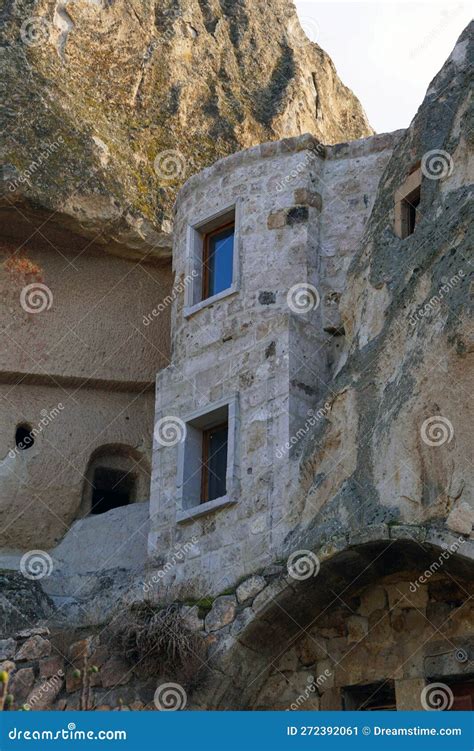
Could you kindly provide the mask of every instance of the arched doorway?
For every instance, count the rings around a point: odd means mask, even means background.
[[[446,709],[468,708],[474,704],[474,635],[471,630],[474,617],[474,556],[471,541],[440,532],[422,537],[427,531],[411,528],[403,539],[370,540],[370,531],[366,531],[367,543],[351,545],[322,561],[318,574],[301,582],[290,577],[285,569],[267,584],[269,595],[257,608],[251,602],[237,617],[242,625],[222,640],[222,650],[217,649],[217,665],[228,678],[211,683],[206,701],[210,709],[324,710],[424,709],[430,700],[429,687],[441,684]]]
[[[104,514],[113,509],[144,501],[149,500],[150,469],[148,461],[134,448],[121,444],[109,444],[101,447],[94,451],[89,461],[86,472],[80,512],[80,517]]]

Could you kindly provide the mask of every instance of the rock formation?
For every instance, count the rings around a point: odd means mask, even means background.
[[[257,418],[244,426],[254,461],[245,463],[247,479],[264,466],[258,493],[240,497],[242,526],[196,515],[191,529],[182,515],[175,539],[157,526],[148,537],[147,564],[138,557],[127,570],[118,565],[147,543],[125,533],[111,569],[89,566],[84,543],[76,560],[68,552],[67,542],[43,557],[52,567],[39,586],[21,583],[14,557],[5,554],[0,607],[1,647],[21,700],[36,701],[35,678],[42,678],[51,649],[59,659],[52,695],[57,709],[78,709],[85,693],[96,708],[160,708],[156,690],[168,685],[165,671],[148,679],[136,654],[125,654],[115,629],[127,610],[135,620],[135,633],[145,624],[156,645],[170,621],[183,625],[184,640],[198,639],[208,647],[204,688],[196,689],[196,674],[171,672],[181,692],[181,708],[345,709],[354,686],[371,690],[375,681],[394,690],[383,706],[419,710],[427,680],[472,680],[472,580],[474,506],[469,492],[468,357],[473,354],[467,321],[471,273],[469,209],[472,187],[472,137],[469,130],[472,29],[465,30],[407,131],[324,149],[311,136],[262,146],[227,159],[189,181],[178,202],[174,265],[178,278],[185,260],[188,213],[180,212],[180,201],[194,217],[195,202],[243,194],[257,228],[241,225],[241,241],[258,238],[260,249],[281,247],[286,253],[317,249],[307,257],[320,261],[321,327],[307,326],[308,335],[326,335],[321,385],[311,391],[311,423],[279,466],[266,447],[268,415],[252,394],[247,399]],[[286,3],[189,2],[144,9],[126,3],[72,2],[55,5],[41,0],[35,11],[50,19],[44,44],[21,47],[12,43],[32,2],[19,0],[17,21],[7,12],[12,47],[6,74],[19,69],[15,57],[33,62],[24,87],[13,88],[11,111],[32,114],[12,128],[6,186],[22,212],[30,204],[87,234],[101,231],[102,242],[117,253],[126,242],[141,253],[155,244],[167,255],[171,200],[180,182],[219,156],[259,141],[307,129],[328,143],[369,132],[360,109],[338,82],[325,54],[305,42]],[[208,390],[200,347],[216,371],[231,359],[221,347],[249,334],[251,323],[239,324],[236,298],[228,297],[230,315],[213,301],[194,345],[180,288],[171,324],[198,363],[192,383],[186,370],[186,398],[195,398],[194,384]],[[260,346],[245,342],[221,380],[241,377],[241,393],[274,377],[277,346],[283,339],[267,322],[280,297],[288,308],[288,280],[267,274],[268,287],[252,289]],[[418,195],[408,207],[413,227],[403,237],[396,231],[399,189],[416,174]],[[19,181],[31,158],[31,146],[43,138],[60,142],[35,169],[32,182]],[[176,515],[176,453],[162,459],[172,490],[163,499]],[[282,507],[265,505],[284,466],[288,467],[288,492],[279,493]],[[152,483],[151,515],[163,526],[162,483]],[[171,371],[167,407],[178,404],[179,376]],[[79,665],[89,661],[99,671],[81,687]],[[253,536],[254,558],[237,546]],[[110,80],[99,81],[98,65],[111,71]],[[242,297],[255,270],[246,266]],[[46,621],[59,630],[49,642]],[[192,428],[197,415],[182,411]],[[40,621],[26,632],[23,619]],[[298,572],[295,555],[310,569]],[[21,597],[23,610],[17,622],[16,607]],[[227,565],[233,578],[221,582]],[[343,163],[350,153],[357,167]],[[273,158],[280,167],[266,173]],[[166,50],[165,67],[156,56]],[[274,392],[263,391],[267,406]],[[217,341],[218,357],[208,357]],[[73,571],[60,568],[72,559]],[[292,268],[303,269],[300,255]],[[160,163],[156,155],[171,150]]]
[[[429,86],[427,94],[413,122],[395,148],[379,186],[372,214],[350,269],[340,307],[346,335],[346,349],[331,387],[333,402],[330,419],[320,433],[309,440],[303,472],[303,526],[310,517],[319,537],[341,531],[341,517],[357,528],[398,519],[408,524],[448,524],[454,532],[471,533],[474,516],[474,505],[459,506],[467,499],[471,470],[463,447],[469,446],[469,421],[465,418],[469,389],[469,368],[473,346],[469,323],[469,299],[472,275],[470,252],[472,230],[469,218],[469,204],[472,191],[472,145],[467,124],[472,114],[470,95],[473,44],[470,27],[462,35],[448,60]],[[404,241],[394,234],[394,191],[421,162],[422,179],[421,196],[415,233]],[[337,478],[329,469],[337,462]],[[322,513],[314,515],[315,500]]]
[[[363,137],[372,133],[358,99],[341,82],[329,57],[319,46],[310,42],[302,31],[293,4],[286,0],[274,0],[270,3],[251,0],[105,0],[21,0],[6,5],[2,12],[3,37],[0,61],[3,96],[7,103],[0,125],[6,136],[2,149],[4,202],[22,205],[24,214],[30,204],[47,212],[56,212],[58,222],[107,244],[109,250],[119,251],[124,243],[146,253],[153,247],[158,255],[169,255],[172,204],[178,188],[189,176],[223,156],[261,142],[310,132],[326,144]]]

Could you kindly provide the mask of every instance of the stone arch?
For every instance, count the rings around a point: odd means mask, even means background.
[[[376,530],[369,529],[340,548],[321,552],[321,565],[318,575],[303,581],[295,581],[284,571],[267,579],[267,586],[248,607],[240,611],[227,633],[217,633],[213,661],[220,678],[209,682],[205,706],[214,709],[350,709],[342,701],[342,689],[364,686],[373,682],[393,683],[398,709],[420,709],[421,688],[430,680],[471,681],[474,691],[474,637],[468,625],[474,618],[474,604],[468,600],[473,591],[474,541],[442,531],[411,527],[395,527],[386,531],[387,538],[381,539]],[[353,631],[348,647],[354,652],[358,627],[361,638],[359,643],[367,668],[351,668],[341,677],[342,667],[316,653],[314,661],[309,657],[298,667],[290,652],[301,650],[301,640],[321,621],[326,641],[348,638],[348,620]],[[380,618],[386,617],[392,630],[384,647],[378,640],[371,651],[369,634],[365,646],[363,631],[369,621],[368,616],[360,614],[360,599],[377,586],[385,592],[386,601],[384,607],[366,606],[365,612],[385,609]],[[403,665],[404,640],[411,630],[423,627],[425,621],[434,622],[432,637],[420,646],[411,664]],[[327,662],[332,675],[327,685],[319,685],[316,667]],[[446,633],[436,633],[444,614],[451,621]],[[432,566],[432,572],[423,585],[416,586],[417,581]],[[409,584],[415,584],[412,598],[404,604],[396,600],[410,595]],[[316,683],[316,690],[305,695],[309,677]],[[441,559],[453,544],[456,551]],[[346,607],[347,617],[340,619],[340,611]],[[441,560],[441,569],[433,568],[433,563]],[[451,601],[452,597],[462,597],[462,603]],[[333,625],[328,615],[336,615]],[[330,630],[340,628],[340,636]],[[297,699],[303,695],[305,700],[299,704]]]
[[[148,460],[140,451],[128,445],[116,443],[104,445],[98,448],[91,454],[85,474],[79,518],[96,513],[103,513],[111,508],[149,500],[150,476],[151,468]],[[101,496],[106,496],[106,500],[100,507],[98,500]],[[104,493],[98,493],[102,488]]]

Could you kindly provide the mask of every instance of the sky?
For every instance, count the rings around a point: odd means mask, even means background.
[[[305,0],[295,0],[301,23],[309,38],[319,44],[331,57],[344,84],[350,87],[362,103],[372,127],[379,133],[408,127],[422,101],[429,84],[449,56],[459,36],[472,17],[472,4],[456,0],[436,2],[413,0],[361,2]]]

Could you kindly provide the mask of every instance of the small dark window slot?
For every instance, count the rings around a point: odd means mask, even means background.
[[[404,239],[414,233],[418,217],[418,209],[420,202],[421,195],[420,186],[402,200],[402,235]]]
[[[30,448],[34,445],[34,438],[31,426],[25,424],[21,424],[17,426],[15,436],[15,442],[16,446],[19,450],[24,451]]]
[[[97,515],[105,513],[115,508],[123,507],[133,502],[135,493],[136,479],[134,475],[123,471],[107,468],[97,468],[94,473],[93,482],[92,501],[91,514]]]
[[[329,326],[324,328],[324,331],[330,335],[334,337],[341,337],[345,336],[345,328],[342,326],[337,327],[333,326]]]

